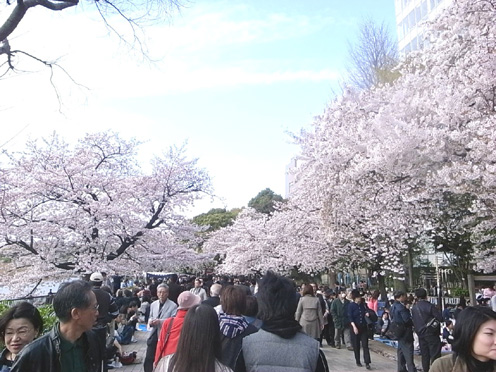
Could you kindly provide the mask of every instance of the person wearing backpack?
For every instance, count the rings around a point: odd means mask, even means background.
[[[406,300],[407,296],[405,292],[399,290],[394,292],[394,302],[390,310],[392,323],[399,323],[403,325],[404,330],[403,334],[398,337],[397,361],[398,365],[398,371],[401,372],[406,371],[411,372],[415,372],[416,370],[413,358],[414,349],[413,344],[413,332],[412,327],[413,323],[411,314],[404,304]]]
[[[412,308],[412,314],[415,331],[418,336],[422,361],[422,368],[424,372],[429,372],[430,366],[434,361],[441,356],[440,324],[443,320],[442,313],[431,303],[427,299],[427,293],[424,288],[420,288],[414,291],[417,301]]]

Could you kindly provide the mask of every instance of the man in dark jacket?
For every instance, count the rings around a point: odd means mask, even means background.
[[[412,308],[412,314],[414,327],[419,339],[420,350],[422,359],[422,368],[424,372],[428,372],[431,364],[438,358],[441,356],[440,324],[443,320],[442,313],[434,305],[427,301],[427,293],[424,288],[420,288],[415,291],[415,295],[417,298],[417,302]],[[429,321],[432,323],[428,325]]]
[[[413,340],[412,319],[410,311],[406,308],[404,304],[406,301],[407,296],[405,292],[401,291],[394,291],[394,302],[390,309],[392,322],[403,324],[405,328],[405,333],[398,339],[397,360],[398,365],[397,370],[401,372],[416,372],[413,357],[414,348],[413,345]]]
[[[169,289],[169,295],[168,299],[176,303],[177,305],[178,297],[183,290],[183,288],[178,284],[177,283],[178,279],[178,275],[173,273],[170,277],[168,285]]]
[[[99,272],[93,272],[90,277],[90,282],[93,287],[93,293],[95,294],[99,308],[97,320],[96,324],[94,324],[93,329],[96,334],[100,339],[101,344],[105,345],[108,333],[108,324],[119,315],[119,308],[111,294],[101,288],[103,281],[103,275]],[[106,363],[104,367],[104,372],[108,370]]]
[[[371,363],[370,353],[368,343],[368,333],[366,317],[370,317],[360,291],[354,288],[351,293],[353,302],[350,303],[348,307],[348,319],[350,320],[351,328],[351,338],[355,357],[356,365],[361,367],[362,365],[360,361],[360,348],[363,348],[364,361],[367,369],[371,369],[370,363]]]
[[[222,289],[222,285],[215,283],[210,288],[210,297],[202,302],[203,304],[207,304],[215,308],[217,306],[220,304],[220,293]]]
[[[340,350],[341,346],[341,342],[344,336],[345,345],[349,350],[353,350],[351,345],[350,334],[350,322],[347,315],[348,310],[347,309],[349,305],[350,301],[346,297],[346,291],[344,290],[339,292],[337,297],[332,303],[330,307],[330,311],[333,319],[335,331],[335,347]]]
[[[89,283],[80,280],[64,283],[60,286],[53,300],[53,307],[56,315],[60,322],[55,324],[50,332],[35,340],[24,348],[16,360],[11,371],[16,372],[61,372],[65,371],[78,372],[103,372],[105,345],[101,345],[99,339],[91,329],[98,316],[98,303]]]

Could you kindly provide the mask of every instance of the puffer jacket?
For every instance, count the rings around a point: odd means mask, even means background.
[[[61,337],[59,329],[59,323],[56,323],[50,332],[35,340],[23,348],[23,349],[16,359],[12,367],[11,372],[61,372],[60,355],[60,347]],[[86,371],[91,372],[102,372],[103,369],[105,345],[100,345],[99,339],[93,331],[86,331],[82,336],[83,345],[85,357]]]
[[[319,343],[302,332],[298,332],[293,338],[286,339],[260,329],[258,332],[248,336],[243,339],[243,348],[242,352],[245,367],[247,372],[278,372],[290,370],[294,372],[313,372],[316,370],[320,355],[319,350]]]

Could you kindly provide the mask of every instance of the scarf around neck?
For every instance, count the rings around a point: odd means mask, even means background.
[[[274,320],[265,320],[261,328],[266,331],[277,335],[283,338],[289,339],[295,336],[297,332],[299,332],[302,328],[298,321],[294,319],[278,319]]]

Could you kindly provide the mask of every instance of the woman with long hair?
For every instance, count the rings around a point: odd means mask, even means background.
[[[164,371],[173,372],[232,372],[232,370],[224,365],[219,361],[221,356],[221,347],[219,323],[217,314],[211,306],[202,304],[191,307],[188,311],[184,321],[179,340],[175,354],[164,357]]]
[[[445,356],[435,360],[431,366],[430,372],[496,372],[496,313],[490,307],[482,306],[466,307],[459,315],[454,330],[454,340],[452,344],[453,354]]]

